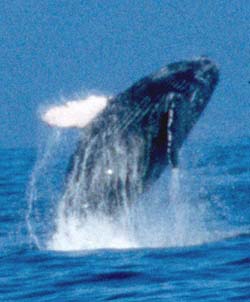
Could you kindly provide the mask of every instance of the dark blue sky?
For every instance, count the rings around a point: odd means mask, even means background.
[[[71,98],[75,95],[90,90],[114,94],[126,88],[136,80],[166,64],[176,60],[186,59],[205,54],[217,61],[221,70],[221,82],[202,119],[195,129],[193,136],[210,138],[250,135],[250,83],[250,15],[250,1],[185,0],[175,1],[127,1],[78,1],[2,0],[1,4],[0,17],[0,131],[0,147],[14,147],[35,146],[39,136],[40,120],[37,112],[41,105],[55,102],[62,97]]]

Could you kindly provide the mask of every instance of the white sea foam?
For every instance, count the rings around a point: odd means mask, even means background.
[[[108,100],[109,99],[105,96],[92,95],[83,100],[75,100],[69,101],[62,105],[58,106],[54,106],[48,109],[42,116],[42,120],[51,126],[66,128],[71,127],[83,128],[87,125],[102,112],[107,105]]]
[[[99,249],[107,248],[116,249],[122,249],[152,247],[162,247],[185,246],[195,245],[220,239],[227,235],[219,232],[215,232],[209,229],[205,222],[209,214],[205,205],[196,206],[192,204],[187,196],[184,196],[181,186],[181,173],[178,169],[174,169],[170,174],[162,177],[161,181],[156,184],[151,192],[147,193],[139,200],[134,205],[128,214],[124,210],[123,217],[115,217],[111,219],[101,215],[97,216],[93,214],[83,218],[76,213],[69,212],[66,214],[65,207],[66,203],[62,199],[58,209],[56,225],[56,229],[53,235],[47,244],[47,248],[51,250],[72,251]],[[164,185],[168,180],[168,186]]]
[[[205,204],[198,203],[193,203],[192,199],[196,196],[190,187],[188,190],[182,188],[187,177],[183,178],[182,173],[178,168],[171,171],[166,170],[158,182],[154,184],[153,188],[142,197],[137,208],[134,221],[136,233],[135,236],[140,247],[163,247],[186,246],[201,244],[212,241],[217,239],[215,232],[206,224],[206,220],[210,214],[209,210]]]
[[[84,220],[74,216],[66,217],[62,212],[57,223],[57,229],[51,239],[47,244],[47,248],[51,250],[70,251],[74,251],[94,249],[123,249],[140,247],[134,238],[133,235],[129,230],[129,228],[125,227],[121,221],[112,222],[107,217],[94,215],[90,216]]]

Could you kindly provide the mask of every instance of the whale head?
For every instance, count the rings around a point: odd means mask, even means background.
[[[144,92],[152,98],[156,98],[160,95],[166,95],[170,93],[177,93],[181,94],[187,98],[190,102],[194,101],[194,92],[199,92],[199,95],[205,99],[209,98],[215,87],[218,82],[219,76],[219,72],[216,64],[212,61],[206,57],[200,57],[193,60],[187,61],[183,61],[171,64],[164,67],[158,72],[152,75],[147,78],[148,84],[147,90]]]
[[[150,133],[152,141],[150,150],[148,151],[149,155],[149,163],[147,177],[151,176],[158,177],[167,164],[175,168],[178,164],[178,154],[181,147],[191,130],[205,108],[219,80],[219,71],[217,65],[207,57],[203,56],[189,61],[182,61],[165,66],[157,72],[139,81],[131,88],[129,97],[132,103],[143,104],[147,99],[148,107],[151,107],[148,114],[143,119],[142,126],[148,134]]]

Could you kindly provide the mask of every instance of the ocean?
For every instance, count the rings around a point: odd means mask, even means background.
[[[113,221],[107,221],[101,217],[93,217],[90,222],[73,217],[65,221],[60,214],[60,203],[65,182],[65,173],[72,149],[66,147],[68,140],[55,133],[41,149],[1,149],[0,174],[0,301],[149,301],[250,301],[250,137],[235,138],[230,140],[222,140],[187,142],[181,153],[180,167],[177,171],[171,172],[167,170],[149,193],[142,197],[132,214],[125,213],[126,218],[119,226]]]

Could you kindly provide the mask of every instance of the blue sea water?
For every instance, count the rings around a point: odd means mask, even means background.
[[[122,229],[118,231],[100,220],[91,224],[73,227],[58,221],[59,203],[65,167],[68,160],[60,148],[53,153],[51,147],[37,155],[37,150],[27,149],[0,149],[1,160],[0,165],[0,301],[250,301],[250,160],[249,156],[250,138],[246,137],[227,141],[201,142],[186,146],[182,152],[180,168],[176,176],[166,173],[149,195],[144,197],[136,213],[136,224],[137,232]],[[55,162],[55,155],[60,159]]]

